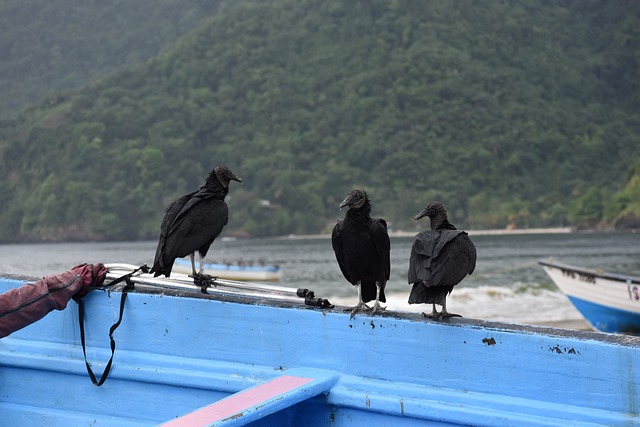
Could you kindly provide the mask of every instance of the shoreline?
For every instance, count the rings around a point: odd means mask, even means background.
[[[471,236],[508,235],[560,234],[570,234],[578,231],[570,227],[550,227],[546,228],[486,229],[468,230],[464,230]],[[327,239],[331,238],[331,233],[307,234],[294,234],[275,236],[252,237],[240,236],[232,234],[225,234],[224,233],[219,237],[220,241],[232,241],[250,238],[257,239],[292,240],[317,239]],[[0,245],[49,244],[84,243],[102,243],[125,242],[157,242],[157,239],[141,239],[139,240],[80,240],[40,241],[0,242]],[[390,237],[414,237],[423,230],[417,230],[409,231],[400,230],[388,232]],[[596,230],[589,230],[596,232]]]
[[[560,227],[556,228],[542,228],[512,229],[492,229],[470,230],[464,230],[471,236],[494,235],[519,235],[542,234],[565,234],[570,233],[573,231],[571,227]],[[398,231],[396,232],[390,232],[389,237],[414,237],[418,232],[410,232]]]
[[[464,230],[471,236],[496,235],[522,235],[545,234],[565,234],[572,233],[573,229],[570,227],[554,227],[552,228],[537,228],[515,229],[492,229]],[[276,236],[271,238],[284,240],[289,239],[295,240],[296,239],[322,239],[331,237],[330,233],[324,234],[311,234],[299,235],[293,234],[282,236]],[[390,237],[413,237],[423,230],[418,230],[414,231],[393,231],[388,233]]]

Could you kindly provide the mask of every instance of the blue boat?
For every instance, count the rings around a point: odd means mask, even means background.
[[[544,270],[559,288],[593,328],[603,332],[622,333],[640,335],[640,277],[611,273],[601,270],[588,269],[556,262],[550,261],[539,261]]]
[[[0,412],[3,426],[367,426],[480,425],[489,426],[640,426],[640,337],[519,325],[458,318],[436,321],[417,314],[387,311],[375,315],[359,314],[350,320],[348,307],[333,307],[310,290],[287,289],[258,284],[219,283],[205,294],[188,280],[180,278],[162,279],[139,273],[133,276],[134,290],[128,293],[121,324],[114,334],[116,346],[110,377],[98,388],[89,380],[82,350],[78,312],[72,304],[0,340]],[[101,372],[112,353],[107,332],[119,315],[121,290],[118,284],[113,289],[93,291],[84,297],[84,325],[88,360],[94,371]],[[20,286],[36,278],[0,274],[0,293]],[[127,266],[111,266],[106,284],[128,270]]]

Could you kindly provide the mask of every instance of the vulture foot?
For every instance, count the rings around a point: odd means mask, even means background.
[[[378,302],[376,302],[373,307],[372,310],[372,314],[374,314],[379,311],[383,311],[386,310],[386,307],[381,306]]]
[[[447,312],[438,312],[434,311],[428,314],[424,312],[422,313],[424,317],[437,320],[441,319],[445,319],[453,317],[462,317],[461,315]]]
[[[358,311],[369,311],[370,309],[371,308],[364,303],[365,302],[360,302],[353,308],[350,314],[350,319],[352,319]]]
[[[439,315],[439,317],[444,319],[454,317],[462,317],[461,315],[447,312],[446,311],[442,311]]]
[[[212,276],[204,273],[198,273],[194,276],[192,276],[194,280],[194,284],[201,287],[201,293],[208,294],[207,290],[211,285],[216,286],[216,283],[217,277]]]

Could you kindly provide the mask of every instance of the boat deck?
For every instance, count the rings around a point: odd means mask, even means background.
[[[102,387],[93,386],[87,375],[79,339],[78,313],[72,305],[0,341],[0,412],[8,425],[46,425],[137,426],[168,425],[216,425],[343,426],[376,425],[412,426],[425,425],[639,425],[640,341],[638,337],[455,318],[437,322],[416,314],[393,312],[349,317],[348,307],[317,307],[289,298],[219,293],[203,294],[194,286],[189,290],[139,283],[127,299],[123,322],[115,334],[117,346],[111,375]],[[108,329],[118,316],[120,297],[119,291],[94,291],[85,297],[88,358],[95,371],[101,371],[110,355]],[[0,292],[21,285],[27,278],[2,276]]]

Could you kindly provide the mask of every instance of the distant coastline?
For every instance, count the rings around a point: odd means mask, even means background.
[[[469,230],[465,230],[470,236],[495,235],[514,235],[537,234],[563,234],[570,233],[574,230],[570,227],[554,227],[552,228],[546,228],[500,229]],[[281,236],[276,238],[283,239],[301,239],[330,238],[331,234],[293,235]],[[417,230],[413,231],[395,231],[389,232],[389,237],[413,237],[421,230]]]
[[[475,230],[469,230],[467,231],[469,235],[507,235],[514,234],[512,235],[531,234],[563,234],[572,232],[574,230],[570,227],[559,227],[555,228],[546,228],[506,229],[497,229]]]
[[[565,234],[573,231],[572,227],[558,227],[556,228],[527,228],[520,229],[516,228],[512,229],[492,229],[470,230],[465,230],[470,236],[495,235],[513,235],[536,234]],[[392,237],[413,237],[420,231],[413,231],[409,232],[405,231],[399,231],[395,232],[391,232],[388,234]]]
[[[465,230],[470,236],[497,235],[523,235],[546,234],[565,234],[573,232],[588,231],[598,232],[603,230],[579,230],[569,227],[550,227],[552,228],[492,229]],[[10,241],[0,242],[0,245],[52,243],[77,243],[100,242],[112,242],[117,240],[87,239],[80,239],[62,239],[58,240],[54,239],[37,241],[36,240]],[[331,237],[331,233],[321,233],[319,234],[293,234],[277,236],[253,237],[256,238],[261,238],[281,240],[294,239],[327,239]],[[389,237],[413,237],[422,230],[417,230],[407,231],[402,230],[389,232]],[[251,236],[242,235],[226,234],[221,237],[220,240],[233,240],[251,238]],[[152,241],[156,242],[156,239],[144,239],[142,240],[122,240],[131,242],[140,241]]]

